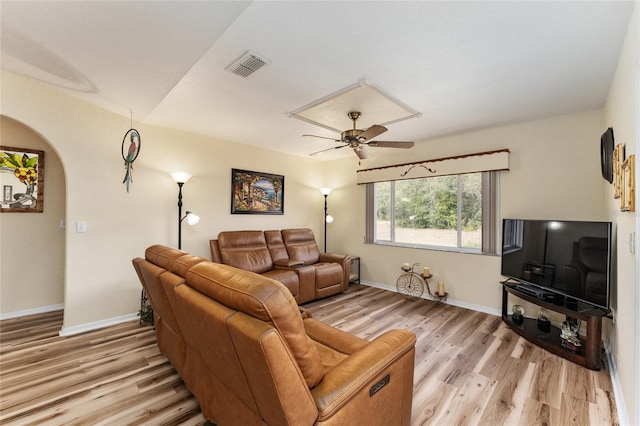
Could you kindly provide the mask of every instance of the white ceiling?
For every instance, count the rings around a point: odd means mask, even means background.
[[[135,121],[198,133],[229,141],[259,146],[302,156],[335,145],[329,140],[300,137],[306,133],[338,138],[339,134],[292,117],[289,113],[364,80],[421,114],[416,118],[390,124],[383,140],[421,140],[500,124],[603,107],[634,5],[633,1],[569,1],[565,2],[425,1],[229,1],[90,1],[4,1],[0,2],[2,68],[49,83],[83,99],[129,118],[131,110]],[[249,49],[270,62],[246,79],[224,70]],[[314,157],[323,160],[353,155],[349,150],[340,150]],[[376,123],[367,121],[367,106],[358,106],[364,116],[357,122],[362,129]],[[344,113],[344,130],[352,127]],[[374,156],[386,148],[372,148]]]

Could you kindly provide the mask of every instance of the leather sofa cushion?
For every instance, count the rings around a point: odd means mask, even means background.
[[[202,257],[192,255],[186,254],[174,260],[171,266],[171,272],[185,278],[187,273],[190,268],[197,264],[208,260]]]
[[[336,283],[341,283],[343,276],[343,269],[339,264],[335,263],[319,263],[315,265],[315,278],[316,288],[320,289],[336,285]]]
[[[324,369],[317,349],[306,333],[298,307],[290,291],[281,283],[272,279],[225,265],[205,262],[196,265],[187,273],[187,285],[201,293],[214,299],[230,308],[240,311],[270,324],[277,329],[287,343],[309,387],[313,387],[323,379]]]
[[[269,251],[272,259],[275,264],[286,264],[289,260],[289,256],[283,240],[280,230],[270,230],[268,231],[264,231],[265,237]]]
[[[218,233],[218,244],[223,263],[241,269],[257,273],[263,273],[273,269],[273,262],[266,241],[265,236],[263,231],[230,231]]]
[[[270,271],[260,274],[264,276],[275,280],[285,285],[290,291],[294,298],[297,298],[299,294],[299,280],[297,275],[295,271],[286,269],[277,269]]]
[[[313,233],[312,229],[283,229],[281,232],[290,259],[299,260],[310,265],[318,262],[320,254]]]
[[[177,249],[161,245],[153,245],[146,249],[145,254],[145,259],[154,264],[169,271],[174,260],[188,253]]]

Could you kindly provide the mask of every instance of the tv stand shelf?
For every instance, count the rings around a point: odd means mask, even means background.
[[[598,370],[602,368],[602,342],[601,338],[602,322],[602,317],[609,313],[601,310],[575,310],[567,306],[554,304],[519,290],[515,287],[515,283],[506,281],[501,283],[503,287],[502,304],[502,319],[511,329],[524,338],[537,345],[557,355],[593,370]],[[573,352],[563,347],[559,328],[552,325],[550,332],[543,332],[537,329],[537,319],[525,318],[523,323],[519,325],[514,323],[507,310],[508,298],[509,293],[521,299],[537,305],[551,311],[555,311],[579,320],[586,321],[587,326],[585,339],[580,335],[582,346],[580,353]]]

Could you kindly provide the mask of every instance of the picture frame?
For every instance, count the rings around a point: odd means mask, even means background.
[[[635,155],[630,155],[624,162],[622,166],[622,183],[621,206],[621,211],[628,212],[635,212]]]
[[[44,200],[44,166],[45,160],[44,151],[6,146],[0,146],[0,183],[4,189],[0,211],[4,213],[13,212],[42,213]]]
[[[238,169],[233,168],[231,175],[231,214],[263,214],[280,215],[284,214],[284,176],[274,174]]]

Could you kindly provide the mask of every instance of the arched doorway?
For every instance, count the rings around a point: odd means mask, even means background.
[[[66,210],[65,181],[63,166],[57,154],[49,143],[29,126],[0,114],[0,146],[44,151],[43,196],[43,209],[42,213],[3,212],[0,216],[0,289],[0,319],[4,319],[60,309],[64,307],[65,239],[65,214]],[[15,188],[7,188],[7,192],[17,192],[24,189],[20,181],[15,178]],[[12,186],[11,180],[3,181],[3,191],[5,186]]]

